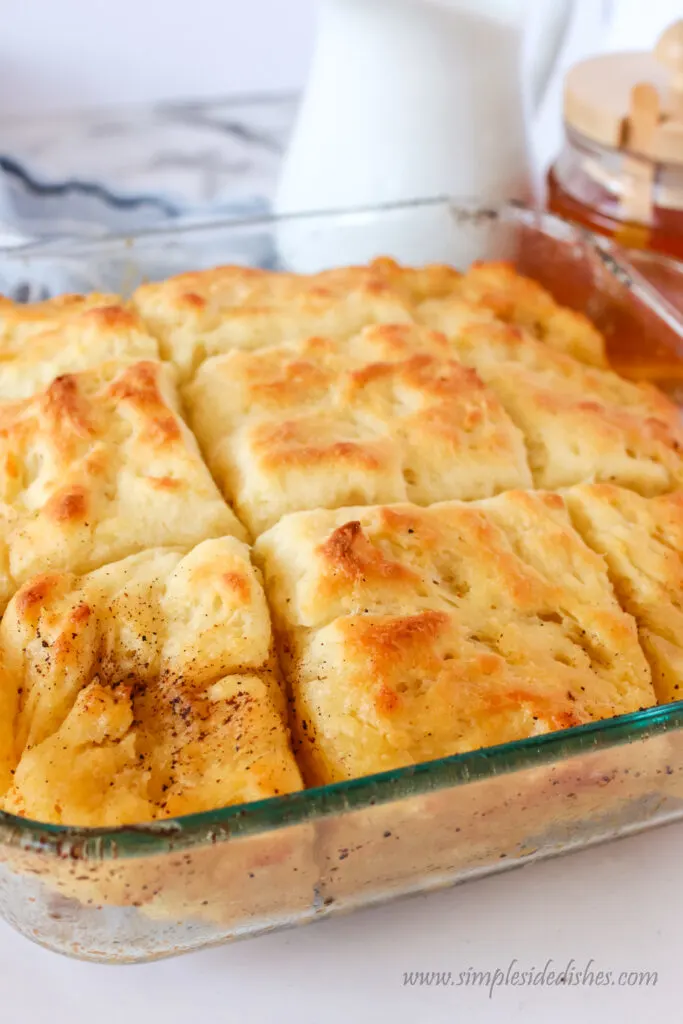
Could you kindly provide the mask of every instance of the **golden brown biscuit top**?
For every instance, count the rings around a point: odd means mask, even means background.
[[[604,339],[587,317],[580,313],[561,306],[539,283],[518,273],[511,262],[499,261],[478,261],[462,273],[447,265],[432,264],[417,268],[402,266],[392,259],[380,258],[369,263],[370,272],[397,293],[414,308],[417,320],[439,329],[446,329],[439,321],[440,316],[452,319],[458,312],[463,322],[501,322],[522,328],[531,336],[560,352],[564,352],[585,363],[606,366]],[[349,272],[362,273],[366,268],[348,268]]]
[[[683,491],[652,498],[645,498],[628,490],[607,484],[594,484],[573,488],[567,492],[567,499],[575,524],[588,543],[605,557],[617,593],[622,603],[637,619],[643,645],[653,667],[653,677],[660,701],[683,699]]]
[[[561,497],[540,492],[510,492],[476,504],[449,502],[423,509],[408,505],[301,513],[287,517],[256,541],[255,553],[264,570],[267,589],[295,696],[300,753],[310,781],[329,781],[505,741],[646,706],[654,702],[649,670],[638,643],[634,621],[619,608],[601,558],[588,548],[572,528]]]
[[[625,381],[607,370],[602,337],[583,316],[560,307],[548,292],[504,263],[476,264],[464,273],[436,264],[414,269],[383,259],[308,275],[223,266],[139,287],[130,306],[111,295],[67,296],[26,307],[0,300],[0,401],[0,452],[0,608],[20,586],[0,627],[0,770],[7,809],[52,821],[105,824],[142,820],[288,791],[300,785],[281,719],[282,693],[275,684],[268,608],[240,539],[246,533],[217,488],[237,510],[256,542],[294,703],[297,748],[308,782],[325,782],[529,736],[650,705],[654,701],[648,657],[660,699],[670,699],[683,672],[679,591],[683,585],[683,531],[677,494],[651,500],[610,485],[653,496],[683,487],[683,433],[679,410],[654,388]],[[175,377],[184,383],[183,403],[212,474],[180,413]],[[574,529],[562,498],[546,491],[597,479],[568,493]]]
[[[6,573],[2,595],[3,605],[19,583],[46,569],[69,569],[81,572],[144,548],[168,543],[192,544],[208,536],[242,533],[242,528],[220,496],[200,456],[195,441],[179,415],[171,368],[150,361],[131,364],[108,363],[86,372],[59,377],[43,392],[23,401],[0,403],[0,499],[6,524],[1,547]]]
[[[648,499],[622,488],[608,484],[592,484],[572,488],[566,492],[566,499],[578,525],[582,530],[591,531],[591,538],[599,538],[615,567],[619,566],[619,576],[632,575],[632,593],[649,591],[650,596],[669,594],[667,604],[677,605],[683,586],[683,491]]]
[[[205,362],[184,394],[191,422],[218,482],[254,535],[288,512],[317,506],[336,507],[360,501],[368,503],[410,499],[422,504],[453,497],[478,498],[531,482],[522,440],[493,393],[485,387],[475,372],[451,358],[446,338],[412,324],[370,327],[344,342],[318,338],[252,352],[235,351]]]
[[[507,264],[480,264],[463,274],[441,264],[411,269],[384,257],[363,266],[342,267],[309,276],[229,266],[179,275],[162,282],[142,285],[132,299],[149,327],[159,339],[163,355],[177,363],[183,378],[190,377],[204,358],[237,348],[254,349],[318,335],[344,339],[372,324],[419,322],[447,332],[465,324],[506,322],[521,326],[528,335],[590,364],[605,365],[604,346],[602,337],[582,315],[561,308],[541,286],[519,275]]]
[[[7,345],[14,347],[33,335],[56,329],[64,325],[82,313],[100,308],[121,308],[121,300],[117,295],[100,293],[90,293],[85,295],[75,294],[64,294],[45,301],[32,303],[17,303],[0,295],[0,343],[4,349]]]
[[[449,319],[463,303],[487,310],[500,322],[516,326],[554,350],[565,353],[584,363],[599,366],[607,366],[604,338],[585,315],[559,305],[540,284],[517,273],[512,264],[501,262],[475,262],[462,277],[451,293],[442,293],[439,301],[433,301],[433,297],[425,296],[428,301],[422,309],[422,318],[433,327],[445,330]]]
[[[590,550],[570,526],[562,497],[544,492],[513,491],[476,503],[447,502],[422,508],[412,505],[315,511],[288,516],[256,542],[255,552],[268,554],[280,568],[274,581],[276,605],[280,608],[279,587],[287,588],[287,618],[298,625],[316,628],[336,617],[365,609],[394,613],[408,607],[447,609],[460,602],[483,609],[507,608],[517,612],[548,606],[548,612],[581,604],[618,608],[601,559]]]
[[[360,292],[381,296],[391,293],[392,280],[372,263],[366,266],[343,267],[308,275],[228,265],[201,271],[184,273],[161,282],[144,284],[135,292],[134,301],[143,312],[148,303],[152,308],[168,305],[201,312],[207,317],[218,317],[220,313],[238,307],[278,306],[288,302],[309,302],[313,305],[335,299],[345,300],[351,293]]]
[[[11,399],[27,397],[46,387],[59,375],[97,367],[101,363],[113,360],[125,360],[158,359],[158,343],[147,331],[138,315],[120,305],[90,307],[65,317],[64,322],[30,334],[16,332],[0,343],[0,399]]]
[[[628,381],[609,370],[589,366],[528,337],[514,327],[477,325],[464,328],[449,339],[454,351],[465,364],[474,366],[524,434],[535,486],[555,489],[594,479],[612,481],[645,494],[654,494],[680,487],[683,480],[683,427],[679,408],[653,385]]]
[[[299,788],[299,779],[279,710],[279,682],[273,669],[269,614],[259,578],[250,563],[247,547],[232,537],[205,541],[189,552],[167,549],[149,550],[83,576],[56,574],[37,577],[16,593],[0,626],[0,653],[3,662],[2,697],[14,729],[0,729],[0,780],[5,810],[55,822],[108,825],[147,820],[249,800]]]
[[[522,328],[530,336],[587,364],[606,366],[604,339],[587,317],[580,313],[563,307],[537,282],[518,273],[511,263],[503,261],[479,261],[462,274],[447,265],[433,264],[418,268],[404,267],[389,258],[374,260],[369,266],[372,272],[411,305],[417,320],[439,330],[453,329],[455,323],[501,322]]]
[[[214,270],[182,275],[157,284],[144,285],[133,295],[134,302],[147,324],[159,339],[163,355],[177,363],[183,377],[189,376],[204,358],[237,348],[255,349],[288,341],[299,341],[317,334],[342,339],[373,323],[411,322],[410,307],[402,296],[390,288],[371,267],[345,268],[309,276],[269,272],[237,267],[219,267]]]

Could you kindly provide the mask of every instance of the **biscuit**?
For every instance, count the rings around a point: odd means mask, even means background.
[[[17,307],[24,312],[24,321],[15,310],[3,321],[3,307],[0,303],[0,356],[0,399],[18,399],[27,397],[45,388],[58,376],[91,368],[108,361],[158,359],[158,343],[146,330],[137,314],[115,303],[89,307],[88,300],[106,301],[107,296],[84,297],[80,305],[74,295],[61,298],[73,300],[57,307],[64,314],[61,320],[56,315],[51,319],[46,307],[51,308],[51,303],[37,304],[44,313],[30,312],[32,307]]]
[[[522,437],[494,394],[484,386],[475,372],[454,361],[446,338],[412,324],[369,327],[345,342],[316,338],[251,352],[235,351],[205,361],[183,395],[189,418],[216,480],[254,536],[288,513],[305,509],[409,500],[424,505],[451,498],[468,500],[487,497],[511,488],[532,485]]]
[[[306,276],[230,265],[184,274],[156,283],[145,284],[136,290],[132,301],[160,343],[163,356],[175,362],[186,380],[204,359],[236,348],[255,349],[318,335],[344,339],[373,324],[418,322],[440,330],[459,324],[503,322],[513,324],[551,347],[592,365],[606,366],[604,339],[585,316],[562,307],[539,284],[518,274],[510,263],[477,263],[465,275],[445,265],[430,265],[420,268],[405,267],[390,259],[382,257],[364,266],[343,267]]]
[[[512,264],[504,262],[482,262],[474,264],[449,287],[444,287],[445,271],[433,275],[438,283],[431,294],[425,288],[417,318],[431,327],[448,332],[463,322],[474,322],[473,311],[478,310],[478,320],[490,318],[523,329],[525,333],[556,351],[567,354],[584,363],[600,367],[607,367],[604,338],[587,317],[580,313],[559,305],[540,284],[517,273]]]
[[[295,750],[308,784],[331,782],[532,736],[653,705],[655,698],[648,665],[639,645],[635,623],[617,604],[601,557],[590,550],[572,528],[561,497],[517,490],[477,503],[448,502],[424,509],[408,505],[291,514],[257,540],[254,553],[263,570],[283,663],[293,692]]]
[[[177,549],[152,549],[80,576],[69,573],[38,576],[17,591],[0,625],[0,650],[3,661],[0,689],[3,707],[15,724],[11,734],[0,732],[3,808],[12,813],[54,823],[107,826],[147,821],[254,800],[300,788],[299,773],[290,751],[282,714],[282,695],[274,664],[269,614],[258,573],[250,563],[247,546],[231,536],[205,541],[187,553]]]
[[[203,359],[238,348],[251,350],[320,335],[332,338],[347,338],[368,324],[412,321],[410,304],[395,291],[371,267],[349,267],[309,276],[270,272],[244,267],[226,266],[177,276],[162,282],[142,285],[134,294],[133,301],[145,322],[159,340],[162,355],[175,363],[184,379],[190,376]]]
[[[17,349],[20,344],[29,338],[62,327],[75,317],[85,312],[105,307],[119,307],[121,302],[119,296],[113,294],[91,293],[85,295],[75,294],[63,294],[42,302],[18,303],[0,295],[0,345]]]
[[[16,587],[39,572],[67,570],[81,573],[148,547],[172,544],[191,545],[207,537],[228,534],[243,536],[243,528],[221,497],[201,457],[195,440],[178,413],[172,369],[158,362],[146,361],[124,365],[110,362],[90,371],[58,377],[45,391],[23,401],[0,403],[0,519],[2,526],[0,553],[0,603],[3,608]]]
[[[611,371],[583,364],[534,340],[517,329],[498,324],[470,326],[448,336],[455,356],[465,364],[474,367],[484,382],[496,393],[512,420],[523,432],[535,486],[553,490],[592,480],[613,482],[649,496],[683,486],[683,427],[678,407],[651,384],[627,381]]]
[[[683,699],[683,491],[648,499],[613,485],[597,484],[571,488],[565,496],[577,528],[590,546],[604,556],[617,593],[623,606],[636,618],[643,647],[652,667],[654,685],[660,703]]]

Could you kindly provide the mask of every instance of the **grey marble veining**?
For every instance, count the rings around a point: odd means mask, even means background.
[[[295,114],[297,98],[286,94],[196,102],[189,101],[118,109],[105,109],[33,118],[0,121],[0,221],[23,235],[45,237],[72,234],[83,235],[130,231],[177,220],[204,220],[214,216],[239,215],[268,209]]]

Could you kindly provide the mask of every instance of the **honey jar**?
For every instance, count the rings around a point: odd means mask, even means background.
[[[588,59],[571,68],[565,80],[564,105],[566,143],[547,176],[549,210],[592,230],[611,237],[626,248],[646,249],[683,260],[683,19],[666,29],[652,52],[612,53]]]

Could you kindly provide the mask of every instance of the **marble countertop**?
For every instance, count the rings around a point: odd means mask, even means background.
[[[293,122],[297,101],[294,95],[276,94],[197,102],[188,101],[136,107],[102,109],[33,118],[0,120],[0,219],[10,235],[47,237],[68,234],[91,235],[107,232],[128,232],[177,219],[192,220],[267,210],[275,188],[281,160]]]

